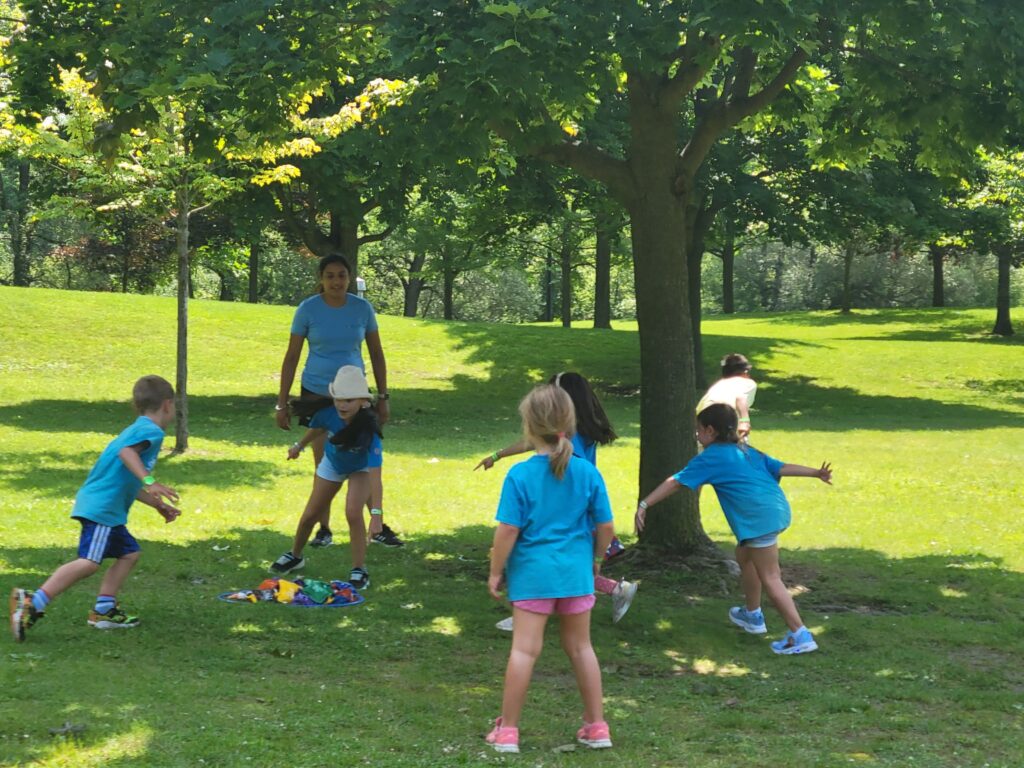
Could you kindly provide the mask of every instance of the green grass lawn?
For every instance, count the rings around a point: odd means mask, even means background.
[[[191,311],[192,450],[182,456],[162,455],[156,475],[182,492],[183,518],[168,526],[148,507],[135,507],[130,525],[145,552],[122,597],[144,620],[136,631],[101,633],[85,626],[98,578],[63,594],[22,646],[0,637],[0,764],[58,766],[444,766],[448,765],[827,766],[1020,766],[1024,760],[1024,471],[1024,345],[990,337],[991,312],[932,310],[742,316],[705,322],[709,372],[724,352],[742,351],[752,359],[759,382],[752,443],[789,462],[835,464],[835,485],[787,479],[795,523],[782,539],[784,574],[822,651],[803,657],[774,657],[764,639],[742,634],[725,618],[740,589],[723,571],[653,562],[633,551],[609,572],[644,580],[635,605],[620,625],[611,624],[608,600],[599,601],[592,626],[616,748],[582,756],[557,750],[571,742],[581,712],[573,678],[553,632],[537,669],[521,728],[523,755],[502,758],[486,750],[481,737],[498,711],[509,638],[492,627],[506,612],[486,594],[487,553],[503,470],[472,472],[476,460],[517,436],[516,403],[532,382],[560,369],[579,369],[595,382],[622,439],[598,457],[621,529],[628,532],[637,492],[639,374],[635,325],[618,324],[614,331],[444,323],[381,317],[395,420],[386,430],[385,511],[409,543],[403,550],[370,549],[372,584],[365,605],[340,611],[228,605],[214,599],[223,590],[256,586],[268,562],[286,549],[310,486],[311,461],[286,462],[286,447],[296,437],[273,428],[272,406],[292,308],[194,302]],[[0,288],[0,589],[33,588],[74,552],[78,526],[68,518],[71,500],[100,450],[130,419],[130,384],[144,372],[174,378],[173,299]],[[309,551],[308,575],[345,579],[349,569],[343,546]],[[712,495],[707,494],[703,524],[725,548],[733,543]],[[768,609],[769,638],[779,636],[782,622]],[[83,730],[70,737],[50,734],[68,723]]]

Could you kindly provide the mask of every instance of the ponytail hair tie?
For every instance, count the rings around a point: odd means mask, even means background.
[[[559,440],[567,438],[566,437],[566,433],[564,432],[560,432],[556,434],[558,435],[556,436],[560,439]]]

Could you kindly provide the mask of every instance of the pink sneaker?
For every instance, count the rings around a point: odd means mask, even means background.
[[[577,738],[578,742],[595,749],[608,748],[612,747],[609,727],[605,720],[593,723],[584,723],[577,733]]]
[[[492,745],[497,752],[508,753],[519,753],[519,745],[518,747],[519,735],[518,728],[501,726],[502,718],[498,717],[495,722],[495,726],[492,730],[486,737],[486,742]]]

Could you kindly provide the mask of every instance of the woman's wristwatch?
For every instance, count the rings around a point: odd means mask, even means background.
[[[390,399],[390,394],[387,392],[380,392],[377,396],[378,400],[385,400],[385,401]]]

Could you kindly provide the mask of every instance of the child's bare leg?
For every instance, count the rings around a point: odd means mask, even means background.
[[[350,548],[353,567],[363,568],[365,564],[367,545],[366,527],[363,512],[370,490],[370,480],[368,474],[364,472],[355,472],[348,477],[348,489],[346,499],[345,508],[350,537]]]
[[[313,459],[314,459],[314,473],[324,456],[327,436],[325,432],[316,436],[311,443]],[[330,530],[330,516],[331,514],[330,503],[328,503],[321,512],[319,517],[313,522],[319,524],[323,529]]]
[[[778,544],[769,547],[759,548],[744,548],[749,550],[749,555],[765,591],[791,631],[799,630],[803,623],[792,598],[782,580],[778,554]]]
[[[501,714],[503,727],[518,727],[535,663],[543,648],[544,629],[549,616],[523,610],[513,606],[514,623],[512,645],[506,671]]]
[[[599,663],[590,641],[590,610],[583,613],[560,616],[560,631],[562,647],[571,661],[584,707],[583,717],[585,722],[592,723],[604,720],[601,675]]]
[[[752,559],[751,553],[758,550],[738,544],[736,548],[736,558],[741,571],[740,577],[745,599],[745,608],[750,611],[756,611],[761,607],[762,591],[762,582]]]
[[[41,588],[51,600],[78,582],[96,573],[99,568],[99,564],[84,558],[78,558],[59,567],[46,581]]]
[[[336,483],[315,475],[312,490],[303,513],[298,523],[291,553],[299,559],[317,521],[321,519],[323,509],[329,509],[331,502],[341,487],[341,483]]]
[[[140,552],[136,551],[118,558],[106,572],[103,577],[98,594],[116,597],[120,590],[125,580],[139,560]]]

